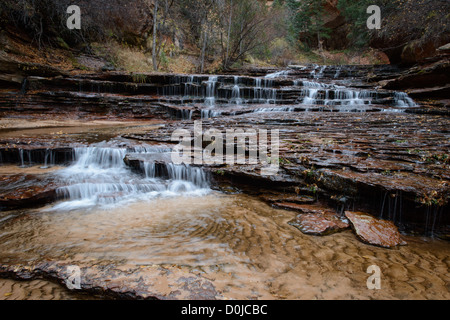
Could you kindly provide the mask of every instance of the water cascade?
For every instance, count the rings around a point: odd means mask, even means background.
[[[169,84],[164,87],[162,100],[167,101],[171,114],[178,119],[191,120],[195,117],[200,117],[204,119],[226,115],[236,115],[255,112],[273,112],[277,111],[296,112],[305,111],[364,112],[369,110],[373,112],[402,112],[409,108],[418,106],[406,93],[372,88],[362,84],[361,76],[366,69],[355,66],[329,66],[309,65],[267,74],[261,77],[218,75],[220,76],[175,76]],[[275,106],[267,107],[268,103]]]
[[[213,76],[209,78],[209,79],[206,83],[207,85],[206,90],[205,105],[212,107],[215,105],[216,88],[217,78],[218,77]]]
[[[154,156],[159,159],[163,155],[165,160],[170,161],[170,154],[168,149],[160,149],[149,147],[123,148],[109,147],[103,143],[93,146],[74,149],[74,163],[70,166],[57,172],[58,177],[64,182],[65,186],[58,188],[57,193],[60,198],[66,200],[57,204],[54,208],[61,209],[74,209],[82,207],[92,207],[98,205],[110,205],[120,203],[127,203],[143,199],[150,199],[158,197],[177,196],[182,194],[191,195],[200,195],[209,192],[209,183],[206,174],[199,168],[194,168],[186,165],[178,166],[169,162],[157,164],[151,160]],[[125,156],[135,154],[149,157],[149,161],[142,164],[145,174],[144,179],[140,174],[132,172],[124,161]]]

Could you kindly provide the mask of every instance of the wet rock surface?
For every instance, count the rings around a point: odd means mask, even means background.
[[[37,207],[54,202],[57,198],[56,189],[58,188],[58,184],[51,180],[42,177],[30,175],[13,175],[11,176],[0,176],[0,181],[2,185],[0,188],[0,208],[5,209]]]
[[[238,185],[247,190],[257,184],[261,190],[281,190],[285,193],[313,196],[329,200],[337,205],[348,206],[354,204],[360,208],[394,221],[407,229],[419,224],[431,226],[426,220],[429,209],[438,208],[432,218],[439,221],[434,226],[448,224],[448,202],[449,188],[448,159],[449,134],[447,129],[450,124],[447,117],[413,115],[402,113],[374,114],[318,113],[272,113],[272,115],[256,114],[239,117],[225,117],[203,121],[203,130],[215,128],[267,129],[279,129],[281,143],[278,175],[265,177],[261,173],[262,165],[239,165],[210,168],[216,181]],[[194,132],[193,122],[186,121],[155,130],[150,133],[131,137],[145,141],[170,142],[173,130],[181,128]]]
[[[302,212],[302,214],[297,215],[296,219],[290,221],[289,224],[297,228],[302,232],[309,235],[323,236],[328,235],[348,229],[350,226],[348,220],[344,217],[339,216],[337,213],[325,207],[315,206],[299,206],[296,208]]]
[[[116,266],[112,265],[104,266],[76,266],[80,271],[80,288],[74,287],[74,283],[70,283],[72,275],[69,268],[74,266],[67,263],[57,262],[42,262],[35,265],[0,265],[0,276],[21,280],[45,279],[54,281],[72,290],[115,299],[152,300],[215,300],[223,298],[211,282],[204,278],[181,268],[158,266]]]
[[[390,221],[377,219],[370,215],[363,213],[346,211],[345,215],[348,219],[357,237],[362,241],[369,244],[386,248],[390,248],[402,245],[406,245],[406,243],[402,238],[396,226]]]
[[[5,210],[6,221],[21,233],[20,222],[30,230],[36,230],[36,225],[55,236],[42,237],[44,242],[56,237],[51,226],[69,225],[78,244],[90,248],[102,262],[95,265],[74,245],[73,262],[64,262],[66,250],[58,241],[50,251],[44,246],[35,265],[13,263],[0,265],[0,276],[21,279],[45,278],[65,285],[67,265],[79,264],[83,273],[83,291],[115,298],[148,299],[223,299],[231,286],[220,286],[234,277],[234,268],[240,269],[240,285],[257,270],[258,276],[244,295],[235,288],[231,297],[258,298],[276,298],[293,280],[283,281],[286,271],[295,265],[295,272],[286,272],[302,283],[306,277],[302,262],[317,254],[318,259],[307,272],[314,273],[320,263],[345,252],[337,261],[349,259],[345,246],[351,241],[351,260],[360,255],[359,250],[373,250],[354,239],[350,232],[340,232],[352,226],[357,236],[366,243],[387,249],[404,243],[398,231],[445,238],[450,226],[449,210],[450,178],[449,172],[450,120],[444,113],[435,112],[415,102],[405,93],[376,88],[367,81],[367,73],[374,73],[379,81],[390,80],[400,71],[391,66],[326,67],[311,65],[291,67],[288,71],[252,70],[246,76],[162,75],[145,75],[145,81],[136,84],[130,75],[114,73],[52,78],[29,77],[21,91],[1,90],[0,95],[0,116],[28,119],[117,120],[132,121],[119,127],[88,129],[48,128],[42,131],[5,129],[0,132],[0,161],[3,166],[15,166],[22,174],[1,173],[0,200],[7,210],[55,202],[65,214],[44,214],[42,222],[34,213],[26,213],[22,221]],[[173,141],[172,134],[179,129],[194,134],[195,120],[202,120],[202,131],[217,129],[224,134],[229,129],[279,131],[279,155],[269,158],[278,171],[274,176],[263,173],[268,164],[228,164],[224,163],[175,165],[169,155],[179,141]],[[64,211],[65,201],[76,206],[79,200],[113,206],[133,194],[153,195],[164,203],[136,207],[143,212],[128,219],[116,213],[114,226],[112,212],[99,225],[105,233],[98,240],[98,231],[90,228],[106,214],[100,210],[94,215],[85,215],[84,209]],[[215,190],[222,195],[251,195],[233,208],[224,218],[214,211],[221,209],[224,199],[209,199],[199,192],[203,200],[182,198],[193,206],[212,201],[212,206],[202,209],[200,217],[192,215],[184,201],[182,207],[173,199],[175,209],[170,217],[157,215],[167,210],[165,197],[203,190]],[[153,250],[151,258],[161,258],[160,264],[122,264],[110,261],[97,251],[99,241],[122,259],[130,256],[110,244],[119,241],[128,249],[127,237],[113,238],[122,232],[128,237],[132,233],[134,259],[147,261],[141,250]],[[74,166],[59,181],[52,181],[49,176],[26,173],[27,167],[37,166]],[[197,273],[204,268],[197,265],[207,257],[213,261],[209,267],[212,271]],[[17,252],[4,252],[5,262],[16,259]],[[287,296],[299,298],[296,286],[285,291]],[[212,265],[219,257],[228,261],[219,267]],[[186,268],[178,259],[189,259],[191,266]],[[102,177],[94,176],[88,169],[104,172]],[[57,188],[63,189],[64,198],[55,197]],[[202,151],[211,143],[204,140],[198,149]],[[319,274],[312,287],[328,276]],[[333,253],[318,248],[325,248],[332,241]],[[337,271],[334,264],[326,267],[330,274]],[[150,246],[145,241],[152,241],[155,232],[160,236]],[[65,179],[73,184],[67,188],[60,183]],[[137,238],[144,242],[143,249],[135,244]],[[55,253],[55,263],[44,260]],[[168,257],[176,262],[172,265],[163,263]],[[335,234],[331,237],[308,237],[308,235],[328,235]],[[188,210],[179,223],[181,209]],[[25,241],[17,244],[26,248],[31,244]],[[232,145],[236,151],[239,146],[233,137]],[[364,269],[359,264],[348,272]],[[278,292],[269,289],[278,282]],[[260,199],[270,205],[263,205],[253,199]],[[362,286],[359,282],[344,288]],[[116,227],[116,232],[109,232],[108,227]],[[42,246],[33,236],[30,241]],[[175,245],[165,247],[173,238]],[[153,120],[141,124],[138,119]],[[245,145],[244,150],[249,155],[250,147]],[[259,279],[272,279],[261,284]],[[81,226],[71,229],[75,222]]]

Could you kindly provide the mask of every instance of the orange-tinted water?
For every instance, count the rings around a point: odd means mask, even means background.
[[[292,212],[274,209],[256,199],[243,195],[227,195],[212,193],[203,197],[185,197],[163,198],[139,202],[116,208],[64,211],[32,210],[5,221],[0,228],[0,262],[5,263],[21,263],[47,259],[72,261],[76,263],[88,262],[149,265],[178,265],[184,268],[195,269],[211,280],[219,291],[227,298],[246,299],[449,299],[449,243],[444,241],[408,237],[409,245],[395,249],[384,249],[364,244],[358,241],[351,231],[324,237],[307,236],[286,223],[296,215]],[[366,284],[368,277],[367,268],[374,264],[381,268],[381,290],[369,290]]]

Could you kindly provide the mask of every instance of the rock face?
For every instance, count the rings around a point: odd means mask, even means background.
[[[324,44],[327,49],[333,50],[337,50],[346,48],[349,44],[348,37],[347,39],[348,29],[347,24],[345,19],[338,8],[338,0],[326,0],[324,7],[325,12],[324,23],[324,27],[328,28],[332,30],[332,37],[324,40]]]
[[[380,83],[384,89],[406,90],[411,97],[415,99],[428,100],[428,99],[439,100],[446,100],[450,95],[450,57],[446,57],[442,56],[438,61],[428,63],[414,66],[406,71],[401,73],[394,79],[386,81]],[[442,110],[446,115],[450,111],[447,107]]]
[[[390,248],[407,244],[402,238],[396,226],[390,221],[377,219],[370,215],[359,212],[352,212],[346,211],[345,215],[349,220],[353,230],[361,241],[365,243],[386,248]]]
[[[450,83],[450,59],[448,58],[423,66],[417,66],[406,71],[393,81],[389,81],[384,87],[386,89],[402,90],[409,89],[419,89],[441,87],[447,87]],[[446,96],[448,97],[448,91]]]
[[[370,44],[371,47],[384,51],[389,57],[391,63],[396,64],[400,63],[410,65],[423,62],[430,57],[436,57],[441,53],[437,49],[450,41],[447,22],[450,5],[448,1],[432,1],[410,0],[408,1],[400,1],[392,8],[386,7],[382,7],[382,29],[372,33]]]

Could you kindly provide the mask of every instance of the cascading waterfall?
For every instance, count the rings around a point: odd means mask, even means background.
[[[212,109],[202,109],[201,112],[201,118],[203,119],[207,119],[211,118],[216,117],[222,114],[222,113],[223,112]]]
[[[339,77],[341,73],[341,69],[343,68],[339,67],[336,69],[336,72],[334,76],[334,79],[340,78]]]
[[[178,166],[170,163],[158,164],[165,167],[165,174],[157,174],[155,163],[150,161],[144,164],[145,177],[133,172],[124,162],[125,155],[134,153],[151,156],[157,154],[169,153],[170,149],[165,148],[145,147],[121,148],[109,147],[103,143],[95,146],[74,149],[74,163],[70,167],[58,171],[57,176],[67,185],[57,189],[58,198],[66,200],[57,204],[53,209],[76,209],[82,207],[91,207],[99,205],[108,205],[158,197],[184,195],[200,195],[209,192],[209,183],[206,174],[199,168],[194,168],[186,165]]]
[[[41,168],[45,169],[50,167],[48,166],[53,166],[55,163],[54,154],[51,149],[46,148],[44,159],[44,164]]]
[[[197,111],[202,119],[217,117],[221,115],[234,115],[253,112],[298,111],[334,111],[359,112],[369,111],[402,112],[411,107],[418,106],[406,93],[375,89],[369,89],[364,85],[362,86],[358,77],[359,69],[347,66],[335,66],[309,65],[302,67],[270,73],[263,77],[217,76],[175,76],[171,83],[163,87],[163,93],[171,95],[179,94],[178,98],[174,98],[173,106],[168,107],[172,115],[178,119],[191,120]],[[288,76],[292,74],[300,77],[290,82]],[[308,107],[299,109],[298,105]],[[267,108],[266,104],[275,105]],[[261,105],[254,108],[250,105]],[[288,107],[293,105],[298,107]]]
[[[242,104],[243,100],[241,99],[239,81],[239,77],[235,76],[234,79],[234,85],[232,89],[231,100],[230,102],[238,105]]]
[[[255,113],[275,112],[292,112],[296,110],[296,107],[276,107],[272,108],[258,108],[253,111]]]
[[[400,92],[389,93],[385,92],[382,94],[375,90],[367,90],[351,88],[332,84],[317,82],[296,80],[293,85],[300,86],[300,82],[303,87],[301,95],[303,98],[301,104],[308,105],[343,106],[341,107],[352,106],[365,106],[370,105],[382,97],[386,98],[391,97],[394,101],[394,107],[399,107],[403,108],[412,107],[416,107],[417,105],[406,93]],[[343,108],[342,111],[348,111],[348,108]],[[396,111],[398,109],[391,109],[392,111]],[[387,112],[390,109],[386,109]]]
[[[395,92],[394,97],[395,102],[397,107],[415,107],[418,105],[404,92]]]
[[[199,80],[194,76],[188,76],[185,83],[184,84],[184,97],[197,97],[200,95],[200,91],[198,90],[200,89]]]
[[[323,77],[324,72],[326,68],[326,66],[322,66],[322,68],[321,66],[318,73],[315,73],[314,71],[314,77],[315,79],[319,79]]]
[[[289,71],[288,70],[284,70],[279,72],[268,74],[264,77],[267,79],[272,79],[276,78],[283,77],[287,76],[289,73]]]
[[[205,104],[210,107],[212,107],[215,105],[216,85],[218,79],[219,78],[215,76],[211,76],[206,83],[207,84],[206,91]]]
[[[309,88],[304,92],[306,92],[305,96],[303,100],[302,104],[306,105],[315,104],[316,102],[317,97],[319,89],[313,88]]]
[[[207,189],[209,186],[207,174],[200,168],[188,166],[183,164],[179,165],[168,163],[145,162],[141,165],[147,179],[164,178],[173,181],[169,186],[169,190],[174,192],[191,191],[197,190],[198,188]]]
[[[275,103],[277,96],[277,90],[274,88],[272,88],[273,81],[272,80],[257,78],[256,80],[255,78],[254,97],[253,102],[256,103],[263,103],[267,104],[271,103]],[[264,88],[262,84],[264,79]]]

